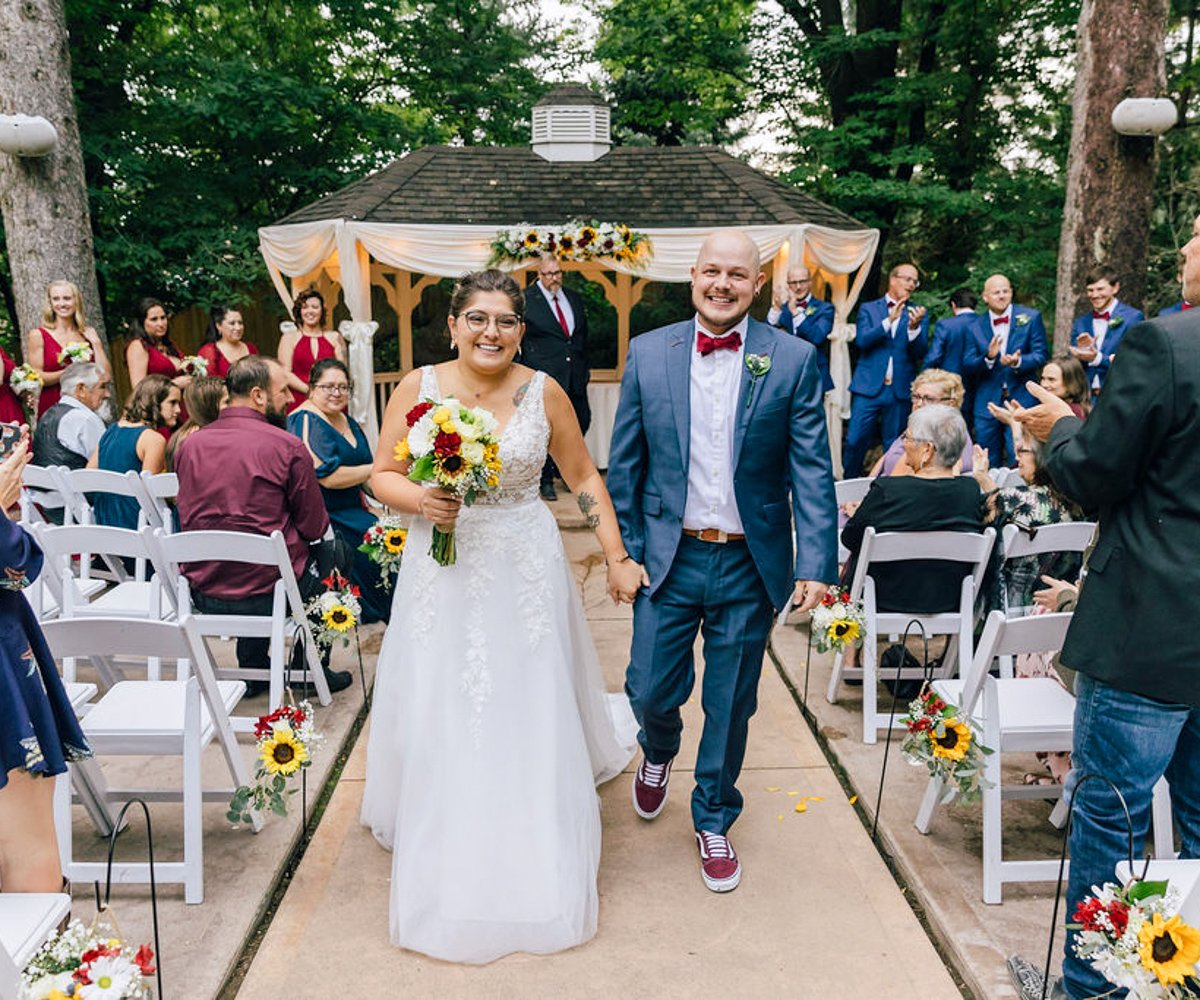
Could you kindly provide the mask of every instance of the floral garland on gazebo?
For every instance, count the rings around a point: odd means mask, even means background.
[[[646,234],[635,231],[623,223],[580,222],[574,221],[558,227],[539,227],[527,224],[501,230],[491,244],[490,264],[519,263],[551,253],[560,260],[582,262],[606,259],[635,265],[648,259],[652,252],[650,239]]]

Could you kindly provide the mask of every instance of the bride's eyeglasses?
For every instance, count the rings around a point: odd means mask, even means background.
[[[521,325],[521,319],[514,314],[506,314],[493,317],[487,313],[476,311],[469,311],[461,316],[467,328],[471,333],[480,334],[486,331],[490,323],[494,321],[497,332],[503,335],[517,333]]]

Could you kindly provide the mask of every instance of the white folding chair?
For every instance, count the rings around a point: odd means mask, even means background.
[[[835,482],[835,491],[836,501],[839,511],[845,504],[855,502],[860,503],[865,497],[876,478],[868,476],[846,479]],[[841,543],[839,530],[838,555],[838,564],[843,565],[850,557],[851,553]]]
[[[287,662],[286,638],[290,621],[297,641],[303,644],[307,670],[294,681],[314,683],[320,705],[329,705],[332,699],[311,632],[285,540],[278,530],[268,536],[237,532],[213,531],[188,531],[170,534],[156,528],[149,536],[150,554],[159,576],[176,580],[176,604],[179,615],[189,615],[195,628],[204,638],[257,637],[269,639],[269,669],[218,670],[218,676],[268,681],[270,704],[281,704]],[[189,583],[181,568],[189,562],[230,562],[230,574],[237,574],[237,564],[272,566],[280,573],[273,590],[271,616],[201,613],[193,607]],[[240,732],[252,730],[255,718],[236,716],[233,723]]]
[[[81,657],[98,648],[114,655],[189,661],[191,673],[184,681],[121,681],[108,690],[81,720],[83,732],[98,758],[109,756],[181,757],[182,781],[179,789],[106,789],[110,802],[138,796],[147,801],[183,801],[184,856],[181,862],[155,862],[155,881],[184,884],[187,904],[203,901],[203,848],[202,805],[204,801],[228,801],[236,787],[250,784],[251,774],[240,753],[230,721],[230,713],[245,692],[242,681],[218,681],[200,635],[187,619],[168,622],[112,618],[62,619],[46,623],[42,631],[55,658]],[[91,881],[104,877],[105,862],[74,861],[68,783],[60,782],[56,789],[56,823],[64,872],[72,881]],[[203,749],[214,740],[219,743],[233,787],[206,790],[202,784],[201,763]],[[149,882],[149,864],[120,862],[113,864],[113,879],[118,882]],[[253,815],[254,831],[261,829],[261,816]]]
[[[142,471],[138,480],[139,498],[149,526],[163,529],[167,534],[174,531],[174,519],[172,507],[168,501],[174,499],[178,493],[178,476],[174,473],[153,474]]]
[[[914,620],[923,625],[926,636],[950,635],[942,668],[943,674],[953,674],[957,665],[963,671],[971,661],[973,648],[973,612],[975,599],[995,538],[995,531],[989,527],[980,534],[960,532],[877,532],[867,527],[860,550],[851,587],[851,597],[863,600],[865,627],[859,667],[846,667],[841,652],[836,656],[826,695],[829,703],[836,703],[838,687],[843,677],[861,677],[863,684],[863,741],[869,744],[876,743],[878,730],[889,726],[889,714],[878,710],[877,638],[878,634],[903,633]],[[872,566],[913,560],[939,560],[964,564],[958,610],[935,614],[918,614],[877,610],[875,584],[870,572]],[[911,669],[901,672],[899,679],[916,679],[921,674]],[[891,720],[893,726],[901,725],[898,718]]]
[[[63,510],[64,523],[72,523],[74,516],[67,498],[63,495],[61,487],[61,474],[67,470],[63,467],[47,467],[29,463],[23,471],[22,479],[23,484],[19,500],[20,516],[21,521],[26,524],[46,523],[48,521],[39,509]]]
[[[1083,553],[1091,542],[1096,526],[1094,522],[1079,521],[1047,525],[1026,529],[1014,523],[1006,524],[1001,534],[1003,558],[1005,563],[1018,558],[1055,553],[1077,552]],[[1010,612],[1020,610],[1007,608],[1007,591],[1004,596],[1006,610]]]
[[[60,893],[15,893],[0,893],[0,1000],[18,1000],[20,972],[33,956],[50,937],[58,925],[70,912],[71,899],[69,895]]]
[[[1167,881],[1179,895],[1179,907],[1177,912],[1185,923],[1193,927],[1200,926],[1200,860],[1161,860],[1157,859],[1150,861],[1144,878],[1154,881]],[[1128,860],[1118,862],[1115,870],[1118,881],[1123,885],[1128,884],[1134,873],[1130,868]],[[1137,862],[1136,875],[1141,876],[1145,862]],[[1200,963],[1196,963],[1196,975],[1200,978]]]

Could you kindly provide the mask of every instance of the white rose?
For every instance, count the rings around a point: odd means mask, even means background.
[[[431,412],[422,416],[410,430],[407,438],[410,451],[414,457],[420,458],[432,452],[433,442],[438,432],[437,426],[432,421]]]
[[[464,440],[460,448],[460,454],[465,461],[472,465],[478,465],[483,463],[484,459],[484,446],[476,441],[472,441]]]
[[[457,432],[463,442],[473,442],[478,440],[482,433],[481,427],[476,423],[473,417],[469,420],[464,420],[457,422]]]
[[[494,435],[498,427],[498,423],[494,415],[489,411],[483,408],[475,408],[472,412],[472,417],[474,421],[482,430],[482,435]]]

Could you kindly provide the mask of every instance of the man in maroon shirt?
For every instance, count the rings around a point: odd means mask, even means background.
[[[229,402],[216,421],[189,436],[180,446],[174,462],[179,479],[178,510],[182,530],[228,530],[267,535],[278,529],[285,539],[302,597],[307,601],[321,590],[321,578],[333,565],[349,565],[345,552],[338,553],[310,455],[301,440],[286,431],[287,408],[292,401],[285,369],[274,359],[250,355],[233,364],[226,378]],[[198,561],[184,567],[198,611],[216,614],[270,615],[277,572],[272,567]],[[269,639],[238,638],[237,659],[242,668],[266,668],[269,662]],[[348,671],[332,672],[325,668],[331,691],[347,688],[352,680]],[[267,689],[263,682],[249,684],[251,694]]]

